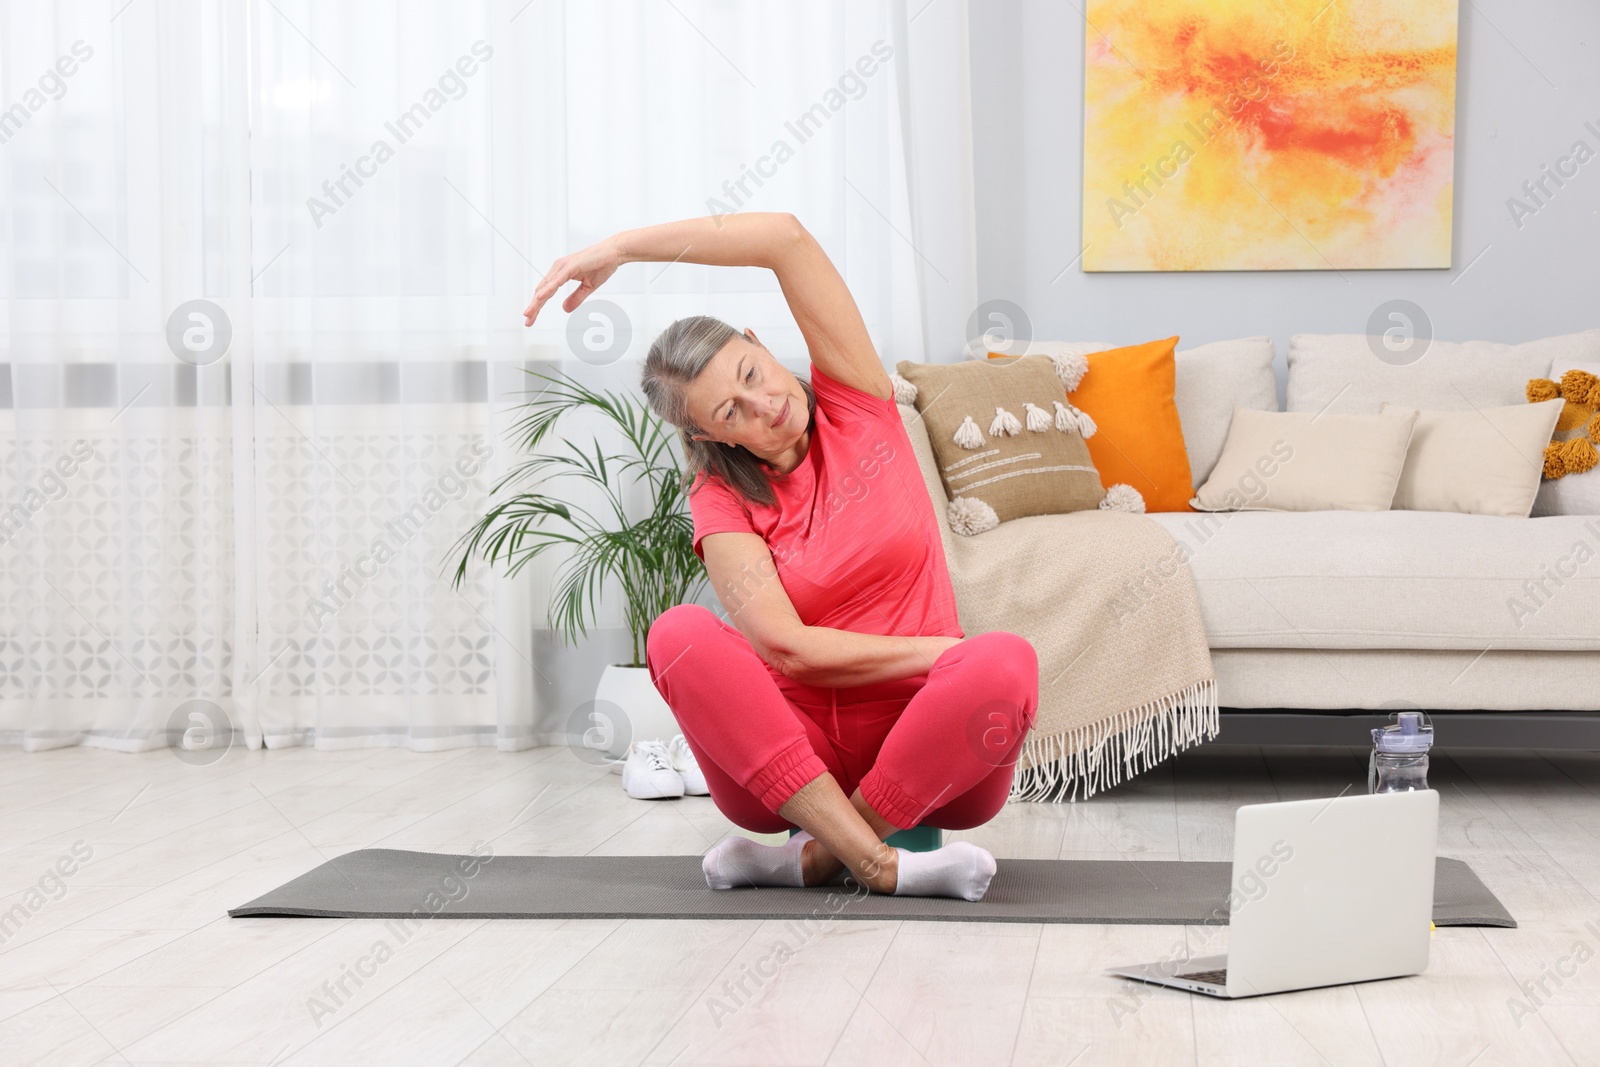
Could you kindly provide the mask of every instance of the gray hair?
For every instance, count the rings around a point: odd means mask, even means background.
[[[694,316],[676,320],[659,334],[651,346],[643,368],[641,386],[649,406],[658,417],[678,428],[686,460],[684,487],[688,488],[702,471],[719,477],[745,500],[771,506],[776,500],[768,475],[759,458],[745,448],[712,441],[693,440],[692,434],[705,434],[688,413],[685,385],[697,378],[713,357],[732,339],[742,336],[733,326],[711,316]],[[815,395],[808,381],[797,378],[806,396],[808,416],[815,412]]]

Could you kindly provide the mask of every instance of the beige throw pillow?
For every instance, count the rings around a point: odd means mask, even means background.
[[[1564,403],[1560,398],[1543,402],[1469,411],[1419,411],[1399,484],[1392,505],[1394,509],[1450,512],[1528,518],[1540,485],[1544,452]],[[1385,402],[1381,406],[1381,412],[1414,410]]]
[[[1190,505],[1201,511],[1260,510],[1264,511],[1389,510],[1398,485],[1418,412],[1399,408],[1374,415],[1345,415],[1263,411],[1236,408],[1222,453],[1206,483],[1198,491]]]
[[[898,362],[897,400],[912,403],[923,419],[949,501],[948,521],[953,532],[966,535],[981,533],[1013,518],[1093,509],[1122,498],[1103,489],[1083,436],[1094,428],[1068,400],[1062,374],[1083,374],[1080,366],[1037,355],[999,360],[971,360],[951,365]]]

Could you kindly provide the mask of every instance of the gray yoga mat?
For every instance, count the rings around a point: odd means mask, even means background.
[[[699,856],[497,856],[482,858],[386,849],[364,849],[341,856],[227,913],[232,917],[273,916],[389,918],[500,918],[847,919],[1185,925],[1226,925],[1231,864],[1222,862],[1003,859],[984,899],[980,902],[870,894],[853,882],[828,887],[710,890],[705,883]],[[1516,927],[1516,922],[1464,860],[1439,858],[1436,871],[1434,918],[1436,925]]]

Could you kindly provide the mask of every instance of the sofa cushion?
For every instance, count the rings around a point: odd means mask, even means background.
[[[1275,349],[1270,338],[1265,336],[1216,342],[1177,351],[1175,397],[1188,451],[1192,478],[1196,486],[1203,485],[1221,455],[1235,408],[1275,412],[1279,410],[1274,365]]]
[[[1180,414],[1175,402],[1175,351],[1177,336],[1166,339],[1086,354],[1087,369],[1076,388],[1069,388],[1069,400],[1093,419],[1098,431],[1087,439],[1088,450],[1104,486],[1125,483],[1142,495],[1146,511],[1187,511],[1194,490]]]
[[[1360,414],[1375,413],[1383,400],[1422,410],[1465,410],[1525,403],[1524,387],[1530,378],[1545,377],[1555,360],[1600,360],[1600,329],[1513,345],[1482,341],[1456,343],[1433,340],[1415,362],[1396,366],[1378,358],[1365,335],[1295,335],[1291,339],[1287,360],[1286,406],[1289,411],[1327,411]]]
[[[1203,484],[1220,456],[1236,406],[1265,411],[1279,411],[1274,365],[1275,350],[1271,337],[1259,336],[1209,343],[1175,351],[1176,380],[1174,393],[1194,486]],[[1083,355],[1117,347],[1106,342],[1064,342],[1034,341],[1018,354]],[[984,358],[985,348],[980,338],[966,348],[967,358]]]
[[[946,516],[953,530],[970,536],[1016,518],[1097,508],[1106,496],[1078,421],[1061,418],[1067,393],[1051,361],[1036,355],[1002,361],[966,361],[954,364],[921,364],[900,360],[896,371],[916,388],[914,404],[923,420],[950,504]]]
[[[1562,478],[1542,481],[1531,513],[1533,517],[1557,516],[1600,515],[1600,466],[1590,471],[1575,475],[1570,474]]]
[[[1302,512],[1334,509],[1374,511],[1389,510],[1406,463],[1407,449],[1419,414],[1412,409],[1395,409],[1374,416],[1236,410],[1222,457],[1191,503],[1199,511],[1273,510]]]
[[[1548,719],[1573,711],[1600,711],[1600,686],[1594,685],[1595,653],[1505,649],[1501,650],[1333,649],[1314,651],[1303,649],[1217,649],[1212,652],[1219,702],[1224,707],[1278,711],[1283,709],[1458,710],[1553,712],[1553,716],[1528,716],[1532,730],[1551,725]],[[1357,723],[1330,716],[1328,726],[1342,731],[1349,745],[1368,744],[1371,736]],[[1457,743],[1454,729],[1445,745]]]
[[[1572,516],[1526,519],[1439,512],[1322,512],[1294,513],[1150,514],[1183,545],[1196,586],[1210,645],[1214,648],[1331,648],[1600,650],[1600,519]]]
[[[1559,398],[1538,403],[1465,411],[1419,411],[1393,505],[1395,509],[1452,512],[1527,518],[1540,484],[1545,452],[1563,403]],[[1382,412],[1411,410],[1384,401]]]

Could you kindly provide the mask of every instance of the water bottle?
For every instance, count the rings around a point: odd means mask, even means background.
[[[1398,721],[1390,726],[1372,729],[1374,747],[1369,764],[1368,793],[1400,792],[1427,789],[1428,752],[1433,740],[1433,726],[1425,723],[1424,714],[1418,711],[1398,712]]]

